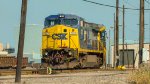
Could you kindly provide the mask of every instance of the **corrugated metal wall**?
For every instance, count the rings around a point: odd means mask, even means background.
[[[128,50],[124,50],[124,64],[126,67],[134,67],[134,59],[135,61],[134,56],[134,50],[132,49],[126,49]],[[122,62],[123,52],[121,49],[120,51],[120,56],[119,60],[121,61],[119,61],[122,66]]]

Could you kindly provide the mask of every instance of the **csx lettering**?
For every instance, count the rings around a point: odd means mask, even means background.
[[[68,34],[53,34],[52,37],[54,39],[67,39],[66,36]]]

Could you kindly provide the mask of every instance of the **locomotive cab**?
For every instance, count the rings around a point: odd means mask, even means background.
[[[53,65],[63,64],[64,62],[73,60],[77,58],[77,52],[79,45],[78,38],[78,30],[79,22],[78,18],[69,16],[57,15],[51,15],[45,19],[45,28],[43,29],[42,36],[42,63],[48,63]]]

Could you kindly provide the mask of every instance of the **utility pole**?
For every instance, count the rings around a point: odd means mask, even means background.
[[[116,0],[116,30],[115,35],[116,33],[115,37],[116,35],[116,47],[115,45],[116,49],[116,60],[117,58],[116,63],[116,67],[118,67],[119,63],[119,46],[118,48],[119,42],[119,0]]]
[[[150,63],[150,41],[149,43],[149,65]],[[149,31],[149,33],[150,33],[150,32]]]
[[[149,26],[149,64],[150,64],[150,26]],[[150,19],[149,19],[150,20]],[[149,24],[150,25],[150,24]]]
[[[124,38],[125,34],[124,35],[125,31],[124,33],[125,23],[125,17],[124,19],[125,15],[125,11],[124,6],[123,4],[123,36],[122,34],[123,38],[122,42],[123,41],[122,43],[123,43],[122,46],[123,44],[123,46],[122,59],[122,64],[124,67]]]
[[[143,54],[142,50],[144,47],[144,43],[143,45],[144,41],[144,0],[140,0],[140,22],[139,35],[139,66],[142,62]]]
[[[128,47],[126,42],[126,47],[127,57],[128,67],[129,69],[129,60],[128,51]]]
[[[149,65],[150,63],[150,11],[149,13]]]
[[[110,43],[111,45],[110,39],[110,35],[111,37],[110,32],[110,28],[109,30],[109,51],[108,56],[109,54],[108,59],[108,64],[110,64],[110,45],[111,47]]]
[[[27,5],[27,0],[22,0],[21,15],[20,27],[19,42],[18,46],[17,61],[16,76],[15,81],[16,83],[20,83],[21,81],[21,71],[22,63],[23,53],[24,43],[25,31],[26,19]]]
[[[114,55],[113,62],[113,66],[115,69],[116,65],[116,24],[115,17],[116,19],[115,14],[114,12],[114,53],[113,51]]]

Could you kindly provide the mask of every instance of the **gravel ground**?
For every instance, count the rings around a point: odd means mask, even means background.
[[[64,73],[49,75],[23,75],[22,77],[21,84],[127,84],[128,73],[130,72],[124,71],[95,71],[93,72],[87,72],[71,73]],[[16,84],[14,83],[15,77],[13,76],[0,76],[0,84]]]

